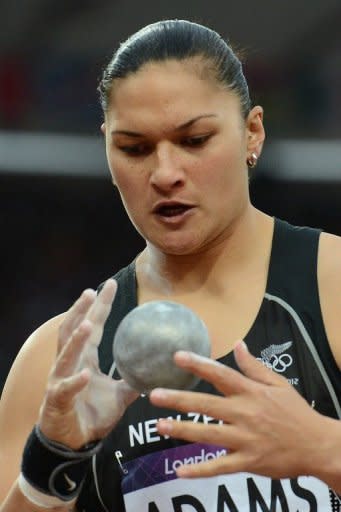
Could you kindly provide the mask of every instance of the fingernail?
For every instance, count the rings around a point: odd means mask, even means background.
[[[190,361],[192,359],[192,355],[190,352],[181,350],[176,352],[176,358],[182,362],[186,363]]]
[[[160,419],[158,422],[157,426],[159,433],[164,434],[170,434],[173,428],[173,420],[171,419]]]
[[[150,396],[153,398],[160,399],[162,400],[168,397],[169,395],[169,391],[163,388],[156,388],[151,391]]]
[[[243,350],[247,352],[248,352],[248,348],[244,340],[240,340],[236,343],[235,348],[239,347]]]
[[[185,359],[190,359],[191,355],[191,353],[186,350],[179,350],[175,353],[178,355],[182,358]]]
[[[186,478],[187,474],[187,470],[186,466],[183,465],[176,468],[176,475],[180,478]]]

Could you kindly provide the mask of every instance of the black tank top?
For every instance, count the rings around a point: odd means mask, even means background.
[[[169,416],[193,421],[217,422],[212,418],[193,413],[179,414],[175,411],[157,408],[151,405],[147,397],[141,396],[127,410],[118,425],[105,439],[103,449],[93,460],[92,469],[87,478],[77,505],[80,512],[231,512],[315,512],[341,512],[339,497],[323,483],[314,477],[304,476],[293,479],[274,480],[248,473],[221,476],[204,479],[184,480],[176,478],[175,469],[178,465],[215,458],[227,454],[227,449],[217,446],[183,442],[159,436],[156,429],[157,418]],[[341,418],[341,384],[340,373],[329,347],[322,318],[317,283],[317,262],[320,231],[310,228],[293,226],[276,218],[266,290],[259,312],[245,339],[250,352],[275,372],[283,375],[312,406],[321,413],[336,418]],[[133,262],[114,276],[118,283],[118,290],[111,313],[107,321],[99,351],[100,366],[103,372],[119,379],[112,354],[112,342],[119,322],[137,303],[135,263]],[[208,383],[200,381],[195,390],[216,394],[216,390]],[[218,360],[226,365],[236,368],[233,354],[229,353]]]

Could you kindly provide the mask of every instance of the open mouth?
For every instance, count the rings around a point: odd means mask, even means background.
[[[159,207],[156,211],[157,214],[164,217],[173,217],[177,216],[182,215],[187,211],[193,207],[179,204],[174,204],[172,205],[164,205]]]

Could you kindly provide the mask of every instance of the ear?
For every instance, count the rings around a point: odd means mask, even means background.
[[[248,155],[255,153],[258,159],[262,151],[263,145],[265,138],[265,132],[263,124],[263,109],[259,106],[253,107],[248,116],[246,121],[247,151]]]
[[[104,121],[101,125],[100,129],[103,135],[107,134],[106,133],[106,126]]]

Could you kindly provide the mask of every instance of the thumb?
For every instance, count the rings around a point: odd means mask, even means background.
[[[116,391],[117,397],[118,402],[125,408],[127,407],[140,396],[140,393],[135,390],[127,383],[122,379],[120,380],[115,382]]]
[[[283,377],[274,372],[263,364],[263,363],[255,358],[248,350],[247,346],[244,341],[238,341],[234,349],[234,355],[237,365],[244,375],[254,381],[268,385],[279,386],[289,386],[287,380]]]

